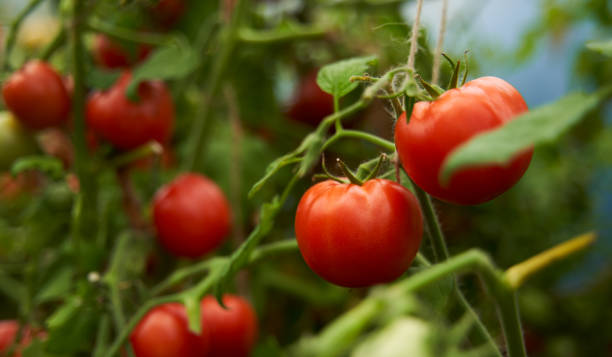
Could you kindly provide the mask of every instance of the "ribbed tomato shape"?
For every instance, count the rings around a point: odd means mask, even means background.
[[[176,303],[167,303],[156,307],[149,311],[138,324],[129,337],[136,357],[198,357],[207,356],[209,345],[208,335],[204,330],[201,335],[196,335],[189,331],[187,317],[185,309],[183,305]]]
[[[329,180],[314,185],[304,194],[297,208],[295,228],[299,248],[306,262],[312,270],[325,279],[335,284],[348,287],[362,287],[391,281],[399,277],[409,266],[416,255],[421,241],[423,226],[421,210],[414,195],[404,187],[392,181],[380,179],[366,181],[362,186],[351,184],[344,184]]]
[[[125,71],[115,84],[108,91],[92,93],[87,104],[87,123],[94,133],[107,140],[120,149],[131,149],[153,140],[164,143],[170,139],[174,122],[174,106],[172,98],[164,83],[160,81],[149,81],[141,82],[138,88],[139,101],[131,102],[126,96],[126,90],[132,74]]]
[[[208,332],[210,339],[210,348],[207,357],[248,357],[256,341],[258,331],[257,324],[257,317],[249,302],[240,296],[227,294],[223,296],[223,302],[227,309],[222,308],[213,296],[207,296],[201,302],[201,310],[203,327]]]
[[[5,104],[24,126],[33,129],[41,129],[59,125],[65,122],[68,118],[70,107],[70,99],[61,77],[50,65],[42,61],[35,60],[27,63],[19,70],[14,72],[3,85],[2,91]]]
[[[153,216],[158,238],[161,244],[170,252],[180,257],[196,258],[208,253],[215,249],[230,231],[230,210],[229,205],[222,191],[213,181],[199,174],[189,173],[178,177],[173,181],[159,189],[155,196],[153,204]]]
[[[443,162],[454,149],[475,135],[494,129],[505,124],[527,110],[527,105],[518,91],[504,80],[494,77],[482,77],[466,83],[462,88],[450,89],[432,102],[419,102],[415,104],[409,122],[406,121],[406,113],[402,114],[398,120],[395,128],[395,141],[401,162],[407,173],[416,184],[431,195],[444,201],[464,205],[472,205],[489,201],[511,188],[522,176],[528,167],[533,153],[533,148],[527,148],[511,160],[508,165],[490,165],[465,169],[456,172],[451,178],[448,186],[444,187],[439,183],[439,175]]]

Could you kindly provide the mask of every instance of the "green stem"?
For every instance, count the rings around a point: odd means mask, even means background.
[[[28,4],[22,9],[12,21],[7,34],[2,68],[6,70],[10,69],[10,57],[17,38],[17,34],[20,27],[22,23],[29,14],[40,4],[45,0],[30,0]]]
[[[350,138],[361,139],[369,142],[381,147],[386,150],[390,152],[395,152],[395,146],[393,142],[389,141],[377,136],[366,132],[355,130],[350,130],[344,129],[337,132],[324,143],[322,150],[324,150],[339,140],[343,138]]]
[[[527,357],[526,349],[524,343],[522,330],[516,295],[512,289],[507,285],[503,285],[501,290],[496,295],[498,310],[506,343],[508,356],[513,357]]]
[[[85,56],[85,50],[82,38],[83,34],[84,18],[87,14],[85,10],[86,1],[74,1],[73,5],[72,24],[70,35],[72,46],[72,53],[74,89],[72,100],[73,141],[75,148],[75,166],[80,185],[80,209],[75,210],[73,236],[77,242],[83,237],[87,236],[86,232],[94,232],[97,219],[96,208],[96,184],[92,172],[91,162],[88,153],[85,130],[85,65],[83,60]],[[76,254],[82,256],[77,250]]]
[[[219,90],[223,77],[231,59],[237,42],[239,23],[245,6],[246,0],[237,0],[230,22],[221,32],[219,42],[221,47],[211,69],[211,76],[208,80],[200,116],[196,118],[193,129],[189,138],[189,147],[188,156],[184,168],[188,171],[195,171],[201,160],[206,134],[209,126],[210,116],[213,107],[211,104],[214,97]]]
[[[66,30],[62,24],[61,28],[56,34],[52,41],[48,44],[46,46],[42,51],[40,55],[40,59],[44,61],[48,61],[55,52],[65,43],[66,39]]]
[[[252,252],[248,260],[248,264],[253,264],[270,257],[275,256],[281,254],[289,253],[298,251],[298,247],[297,242],[294,238],[291,238],[261,246]]]
[[[160,143],[155,141],[151,141],[135,149],[121,154],[111,160],[110,164],[114,167],[121,167],[138,160],[154,155],[158,156],[162,154],[164,150]]]
[[[241,42],[253,44],[273,44],[282,42],[323,37],[327,32],[326,30],[319,28],[307,28],[305,27],[289,31],[267,30],[263,31],[250,29],[251,28],[240,28],[237,34],[238,38]]]
[[[87,24],[88,29],[105,34],[118,39],[138,43],[144,43],[154,45],[163,45],[171,41],[172,37],[168,35],[136,31],[126,28],[119,27],[113,24],[105,22],[96,18],[90,18]]]
[[[434,252],[435,261],[445,261],[449,259],[449,254],[443,233],[432,203],[431,197],[419,187],[416,184],[412,183],[413,188],[421,207],[426,225],[427,226]],[[460,289],[456,277],[454,277],[453,290],[453,294],[460,304],[474,319],[476,327],[481,339],[489,344],[497,352],[498,356],[501,356],[496,344],[485,325],[469,303]]]
[[[100,320],[98,327],[95,343],[94,349],[92,355],[94,357],[100,357],[102,356],[107,345],[110,332],[110,321],[108,315],[103,315]]]

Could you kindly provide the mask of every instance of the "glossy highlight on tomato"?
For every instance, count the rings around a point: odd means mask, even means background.
[[[34,60],[27,63],[19,70],[13,73],[3,85],[2,92],[5,104],[25,127],[37,130],[60,125],[67,121],[70,110],[70,99],[61,77],[50,65],[42,61]]]
[[[210,341],[210,348],[207,357],[248,357],[254,345],[258,334],[257,321],[257,317],[249,302],[240,296],[225,294],[222,300],[227,309],[220,306],[216,299],[212,296],[205,297],[201,302],[201,310],[203,327],[209,335]]]
[[[471,205],[483,203],[493,199],[511,188],[522,176],[528,168],[534,148],[527,148],[515,157],[506,165],[490,165],[460,170],[452,176],[447,186],[442,186],[439,180],[440,171],[446,157],[460,145],[475,135],[494,129],[505,124],[527,110],[527,105],[518,91],[504,80],[494,77],[482,77],[469,82],[459,88],[449,90],[432,102],[419,102],[415,104],[409,121],[407,122],[405,112],[399,117],[395,129],[395,141],[401,162],[406,172],[417,185],[436,198],[452,203],[464,205]]]
[[[157,141],[163,144],[167,142],[171,136],[175,118],[173,98],[163,82],[159,81],[142,81],[138,87],[138,102],[132,102],[126,96],[126,90],[131,78],[131,72],[124,72],[115,84],[109,90],[93,93],[88,100],[86,109],[87,123],[96,135],[110,142],[117,147],[125,150],[132,149],[153,140]]]
[[[190,332],[188,328],[188,321],[185,309],[183,305],[176,303],[166,303],[158,306],[149,311],[142,319],[131,333],[130,340],[134,353],[136,357],[198,357],[207,356],[209,345],[208,335],[205,331],[198,335]]]
[[[135,45],[135,48],[131,51],[119,42],[110,38],[103,34],[98,34],[94,37],[93,44],[93,54],[96,61],[100,66],[111,69],[128,67],[133,65],[146,59],[151,51],[151,47],[144,44]]]
[[[363,287],[393,281],[405,272],[418,252],[423,230],[423,220],[421,210],[415,197],[409,190],[395,182],[383,179],[374,179],[365,182],[362,186],[327,180],[314,185],[303,195],[298,206],[295,221],[295,229],[298,245],[304,259],[312,270],[327,281],[346,287]]]
[[[188,173],[180,176],[157,191],[153,203],[153,219],[159,241],[168,251],[177,256],[191,258],[196,258],[211,252],[220,244],[230,231],[230,208],[223,192],[213,181],[201,175],[193,173]]]
[[[304,77],[301,81],[289,105],[287,113],[290,118],[297,121],[311,125],[316,126],[327,116],[332,114],[334,110],[333,96],[323,91],[318,85],[316,81],[317,75],[317,71],[313,71]]]

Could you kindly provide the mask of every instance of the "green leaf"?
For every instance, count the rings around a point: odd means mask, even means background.
[[[35,299],[37,303],[41,303],[60,298],[63,298],[70,290],[72,286],[73,270],[69,266],[65,266],[58,270],[53,276],[40,290]]]
[[[62,306],[55,310],[51,316],[46,320],[46,324],[49,329],[53,329],[66,323],[66,321],[72,317],[82,305],[82,299],[75,297],[74,298],[67,300]]]
[[[397,320],[393,323],[368,337],[356,347],[350,357],[369,357],[373,356],[382,357],[394,357],[413,356],[426,357],[433,356],[429,345],[430,327],[427,323],[419,319],[406,317]]]
[[[105,90],[111,87],[117,80],[122,73],[119,71],[114,71],[102,69],[92,66],[89,70],[85,78],[86,84],[89,87],[101,90]]]
[[[339,98],[344,96],[356,88],[360,84],[357,82],[351,82],[349,77],[357,75],[363,75],[368,68],[377,62],[377,56],[367,56],[365,57],[360,57],[344,60],[327,65],[320,69],[317,76],[317,83],[322,90],[334,96]]]
[[[608,40],[604,41],[595,41],[587,42],[586,47],[591,50],[598,52],[606,56],[611,57],[612,57],[612,40]]]
[[[588,113],[597,107],[612,91],[612,87],[608,87],[592,94],[573,93],[563,98],[554,103],[543,106],[530,111],[509,122],[498,129],[477,135],[454,150],[446,159],[440,174],[441,183],[447,183],[454,172],[466,167],[476,167],[491,164],[505,164],[521,151],[530,146],[553,142],[563,133],[580,120]]]
[[[91,341],[95,338],[97,323],[100,317],[100,313],[96,310],[83,305],[77,309],[61,324],[50,330],[48,339],[46,343],[46,350],[51,353],[66,354],[73,355],[80,351],[86,351],[91,348]]]
[[[65,174],[61,160],[51,156],[46,156],[34,155],[20,158],[12,165],[11,170],[12,175],[15,176],[24,171],[34,170],[38,170],[46,174],[55,180],[59,180],[65,176]]]
[[[171,44],[159,48],[144,62],[133,71],[131,81],[127,88],[126,93],[131,100],[137,100],[137,91],[138,85],[141,81],[155,79],[171,79],[184,77],[194,71],[198,65],[198,54],[183,40],[177,40]]]

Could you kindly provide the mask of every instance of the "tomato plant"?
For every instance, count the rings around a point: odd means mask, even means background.
[[[527,110],[527,105],[517,90],[504,80],[494,77],[482,77],[469,82],[460,88],[449,90],[433,101],[416,103],[409,120],[404,112],[398,119],[395,131],[395,138],[400,158],[407,173],[416,184],[433,196],[442,200],[463,205],[477,204],[489,201],[508,190],[522,177],[529,165],[533,152],[531,148],[526,149],[505,165],[487,165],[464,169],[454,174],[447,185],[440,183],[441,167],[449,153],[475,135],[488,131],[505,124]]]
[[[378,179],[367,181],[361,186],[353,184],[344,184],[329,180],[314,185],[302,197],[297,209],[295,224],[296,235],[301,252],[307,264],[319,275],[330,282],[347,287],[361,287],[388,282],[396,279],[406,271],[418,251],[423,230],[422,214],[416,199],[410,191],[393,181]]]
[[[205,297],[201,302],[201,310],[203,327],[210,336],[210,348],[208,356],[213,357],[248,357],[254,345],[258,334],[257,321],[257,317],[249,302],[239,296],[227,294],[223,296],[222,301],[226,308],[222,307],[214,297],[210,296]]]
[[[213,181],[199,174],[187,173],[178,177],[168,184],[159,189],[155,196],[153,204],[153,218],[159,241],[170,252],[178,256],[196,258],[211,252],[220,244],[230,231],[230,212],[229,205],[222,191]]]
[[[184,306],[177,303],[168,303],[156,307],[147,313],[132,332],[130,336],[130,341],[133,347],[136,357],[190,357],[207,356],[209,346],[208,333],[203,333],[197,336],[188,330],[187,319]]]
[[[96,61],[100,66],[111,69],[128,67],[138,62],[145,60],[151,51],[151,47],[143,44],[135,45],[135,48],[127,48],[119,42],[114,40],[103,34],[97,34],[93,41],[93,54]]]
[[[19,325],[18,321],[12,320],[2,320],[0,323],[0,353],[3,354],[7,353],[14,342],[17,336],[19,329]],[[21,351],[30,344],[35,336],[41,334],[35,334],[29,327],[24,327],[21,333],[21,338],[15,349],[13,351],[12,357],[21,357],[22,355]]]
[[[27,63],[19,70],[13,73],[3,85],[2,91],[5,104],[25,126],[31,129],[41,129],[60,125],[68,119],[70,100],[62,79],[56,71],[48,64],[42,61],[33,60]]]
[[[109,90],[93,93],[89,98],[87,104],[87,123],[94,133],[121,149],[131,149],[153,140],[164,143],[170,139],[174,122],[174,106],[172,98],[164,83],[159,81],[148,81],[139,83],[138,88],[139,101],[133,102],[126,97],[126,89],[131,79],[131,72],[125,72]]]

